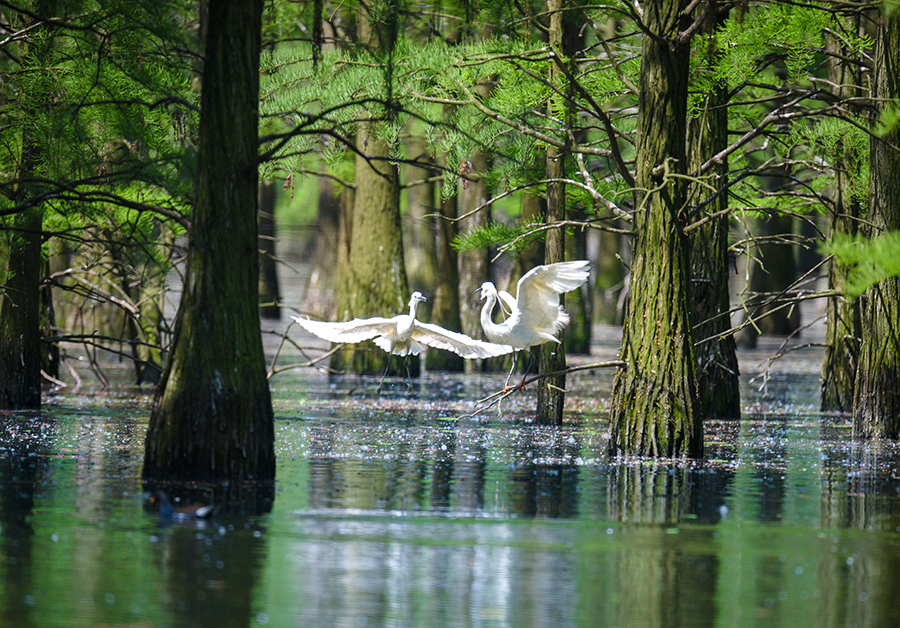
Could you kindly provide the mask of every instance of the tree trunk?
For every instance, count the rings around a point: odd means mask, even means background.
[[[539,425],[562,425],[565,400],[566,377],[564,373],[543,378],[538,384],[535,423]],[[538,372],[543,374],[561,371],[566,368],[565,342],[563,338],[560,344],[549,342],[540,345],[538,353]],[[547,184],[547,209],[546,220],[548,224],[565,220],[565,185],[558,182]],[[545,241],[545,263],[554,263],[564,261],[565,247],[564,243],[565,233],[563,229],[553,229],[548,231]],[[547,152],[547,179],[561,179],[563,174],[562,154],[554,147],[548,147]],[[565,301],[564,295],[560,295],[561,304]]]
[[[301,308],[303,312],[313,318],[330,319],[334,316],[334,296],[338,263],[341,252],[339,239],[343,199],[335,191],[335,183],[329,178],[321,175],[318,179],[318,210],[310,260],[310,273]],[[343,252],[347,260],[349,255],[349,250],[346,246]],[[352,192],[347,192],[346,199],[352,199]]]
[[[825,350],[822,368],[821,411],[852,411],[860,339],[862,335],[859,301],[848,299],[841,294],[847,282],[849,268],[833,257],[828,266],[829,288],[838,294],[828,298],[826,305],[826,331]],[[834,180],[832,196],[831,237],[853,237],[857,234],[861,210],[860,203],[853,193],[851,182],[856,167],[864,156],[856,154],[853,147],[839,142],[832,157]],[[838,38],[828,38],[828,49],[835,55],[828,65],[829,75],[836,96],[840,98],[856,96],[858,90],[850,86],[860,85],[859,66],[848,59],[849,50],[841,46]]]
[[[208,482],[237,489],[249,483],[271,487],[275,473],[273,412],[266,377],[258,314],[257,163],[259,61],[263,0],[210,0],[201,101],[197,186],[185,283],[172,348],[152,410],[146,441],[143,477],[146,483]]]
[[[623,246],[624,239],[620,234],[604,230],[599,232],[599,242],[597,258],[594,265],[595,273],[593,318],[595,322],[613,325],[622,324],[622,305],[627,273],[622,260]],[[620,221],[615,221],[614,226],[621,228]]]
[[[403,218],[403,229],[405,261],[411,290],[419,290],[429,299],[433,298],[433,288],[436,276],[436,240],[432,229],[433,221],[425,216],[436,213],[435,200],[435,183],[430,179],[434,174],[434,168],[409,164],[404,166],[406,201],[406,212]],[[408,124],[408,130],[411,136],[404,142],[410,159],[421,163],[430,164],[431,160],[428,154],[424,137],[419,132],[416,124]]]
[[[758,226],[756,249],[756,255],[751,257],[748,285],[749,296],[746,303],[752,324],[748,325],[738,334],[737,341],[746,347],[755,347],[760,334],[788,336],[800,328],[800,309],[794,305],[785,306],[784,302],[793,294],[787,290],[796,279],[796,258],[793,245],[778,239],[788,239],[794,228],[793,217],[774,212],[768,217],[751,221]]]
[[[702,417],[706,419],[740,417],[739,370],[734,335],[726,334],[731,327],[728,267],[728,217],[723,215],[708,222],[691,235],[691,308],[693,331],[696,342],[694,349],[697,366],[697,379]],[[688,130],[688,170],[696,173],[705,161],[727,147],[727,92],[722,86],[707,93],[702,114],[690,118]],[[698,205],[708,200],[711,194],[705,186],[695,185],[690,188],[690,206]],[[728,194],[719,194],[698,217],[727,210]],[[716,175],[712,185],[717,187],[725,184],[728,171],[728,163],[724,160],[714,166],[710,173]]]
[[[43,267],[41,261],[43,210],[40,205],[34,205],[12,217],[10,226],[5,233],[9,253],[5,273],[5,284],[0,291],[0,409],[33,409],[41,406],[41,271]],[[45,130],[33,124],[31,119],[40,119],[36,112],[48,106],[54,90],[54,74],[43,69],[50,66],[53,36],[41,23],[42,19],[55,15],[53,2],[43,1],[37,3],[31,35],[21,51],[23,59],[29,59],[31,72],[39,72],[43,79],[32,83],[31,88],[20,95],[20,112],[22,124],[21,160],[17,174],[19,181],[15,199],[17,203],[25,203],[35,192],[27,180],[40,176],[45,154],[39,136]]]
[[[259,275],[259,304],[261,317],[276,320],[281,318],[280,295],[277,270],[276,243],[276,226],[274,214],[275,204],[275,185],[270,182],[263,182],[258,189],[259,214],[258,225],[260,266]]]
[[[864,438],[900,438],[900,277],[891,277],[876,284],[864,294],[862,321],[863,336],[860,351],[853,411],[853,436]],[[872,135],[871,143],[870,181],[868,235],[874,237],[900,229],[900,153],[896,148],[900,143],[900,128],[895,126],[881,137]],[[890,16],[882,14],[879,21],[874,54],[874,98],[881,108],[890,107],[900,95],[900,14],[895,10]]]
[[[349,242],[347,262],[340,272],[337,319],[342,320],[375,316],[393,316],[405,310],[410,296],[404,258],[399,200],[400,189],[398,168],[390,158],[390,147],[382,137],[379,124],[373,121],[361,121],[357,127],[356,145],[360,152],[355,156],[355,190],[352,214],[349,218]],[[363,374],[378,374],[388,365],[391,374],[405,374],[406,370],[402,364],[369,342],[347,345],[331,359],[331,368]],[[366,7],[359,5],[357,12],[357,28],[359,43],[390,64],[390,48],[393,44],[388,33],[382,31],[388,25],[371,23]],[[420,361],[412,357],[407,361],[411,375],[418,376]],[[390,99],[390,75],[385,78],[389,85],[386,98]],[[388,22],[397,16],[386,15]]]
[[[399,183],[397,169],[387,158],[389,153],[387,144],[376,136],[377,131],[369,124],[362,124],[357,137],[359,147],[367,146],[365,156],[356,156],[355,196],[351,219],[349,255],[343,277],[346,282],[338,295],[338,320],[349,320],[355,317],[393,316],[405,310],[409,298],[403,253],[399,205]],[[362,374],[377,374],[383,371],[391,357],[369,341],[353,345],[347,345],[332,357],[331,368]],[[405,370],[399,360],[393,360],[389,372],[393,374],[405,374]],[[410,357],[409,366],[413,376],[418,374],[419,361]]]
[[[549,146],[546,153],[547,205],[545,223],[552,224],[566,219],[566,189],[561,180],[565,178],[564,159],[567,153],[553,146]],[[565,373],[543,378],[538,385],[535,423],[541,425],[562,425],[565,399]],[[545,343],[540,346],[538,354],[538,369],[541,375],[564,370],[566,366],[564,334],[559,334],[561,344]],[[550,0],[547,5],[550,16],[549,43],[551,48],[559,53],[563,47],[563,0]],[[545,243],[545,263],[550,264],[565,261],[565,231],[561,229],[552,229],[547,232]],[[551,64],[548,78],[550,85],[559,85],[562,78],[560,68]],[[548,113],[552,116],[560,104],[557,98],[551,98]],[[564,303],[564,294],[559,299]]]
[[[457,223],[452,221],[457,217],[457,195],[441,201],[438,210],[441,217],[435,219],[433,223],[436,231],[435,243],[436,255],[436,281],[434,287],[431,314],[431,322],[451,330],[461,330],[458,255],[451,245],[457,233]],[[461,356],[449,351],[436,351],[428,350],[425,362],[427,370],[461,372],[465,367],[465,362]]]
[[[703,451],[701,416],[696,390],[695,367],[689,303],[690,257],[687,237],[683,234],[686,195],[683,180],[667,176],[670,170],[684,169],[685,161],[689,44],[675,41],[687,2],[683,0],[655,0],[644,3],[644,19],[654,33],[643,37],[639,101],[634,236],[630,299],[627,311],[620,357],[627,365],[616,373],[611,413],[610,453],[660,457],[688,456],[701,458]]]
[[[480,319],[481,304],[473,295],[482,283],[490,279],[490,251],[486,249],[477,249],[462,252],[458,255],[459,271],[459,292],[462,332],[474,338],[482,338]],[[476,149],[463,169],[475,177],[471,180],[463,180],[460,198],[460,215],[468,215],[477,207],[481,207],[489,198],[487,184],[483,176],[489,170],[488,157],[484,151]],[[487,225],[490,220],[490,205],[459,221],[459,232],[465,233]],[[466,371],[481,371],[486,360],[466,360]]]
[[[40,408],[41,402],[40,283],[42,210],[38,207],[33,207],[13,217],[12,228],[6,233],[9,256],[6,272],[7,279],[2,291],[3,296],[0,305],[0,409],[29,409]],[[23,170],[34,164],[26,156],[23,160]]]

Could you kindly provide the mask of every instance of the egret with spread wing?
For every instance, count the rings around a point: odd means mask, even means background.
[[[585,260],[539,265],[522,276],[517,285],[517,293],[515,298],[504,292],[499,292],[492,282],[485,282],[480,289],[482,300],[487,300],[481,311],[481,323],[485,335],[492,343],[513,346],[517,351],[548,342],[560,343],[555,335],[568,325],[571,318],[560,303],[559,294],[577,289],[589,278],[591,264]],[[499,300],[502,309],[511,311],[509,316],[499,324],[493,321],[492,312]],[[507,379],[507,387],[515,367],[515,361]]]
[[[346,322],[324,322],[296,317],[291,318],[309,332],[323,339],[336,343],[355,343],[373,339],[376,345],[390,354],[406,357],[422,353],[427,346],[454,352],[466,359],[494,357],[512,352],[514,347],[476,340],[464,334],[447,330],[437,325],[421,322],[416,319],[417,304],[427,300],[420,292],[414,292],[409,302],[409,313],[387,318],[378,317],[365,319],[356,319]],[[378,388],[380,390],[387,372],[387,367]]]

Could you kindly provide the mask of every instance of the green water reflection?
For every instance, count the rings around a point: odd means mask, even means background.
[[[900,626],[900,449],[889,443],[867,444],[849,441],[846,420],[807,414],[759,413],[741,421],[707,424],[708,460],[702,464],[611,461],[605,457],[606,425],[597,417],[572,415],[564,428],[536,428],[514,414],[456,423],[441,419],[453,410],[424,397],[342,401],[325,391],[299,402],[285,394],[278,405],[278,482],[273,511],[258,517],[223,516],[199,525],[164,525],[145,508],[139,478],[147,411],[143,404],[62,400],[39,414],[0,415],[0,626],[323,626],[649,626]]]

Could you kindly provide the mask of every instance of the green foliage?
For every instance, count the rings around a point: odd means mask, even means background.
[[[832,167],[838,166],[842,168],[850,183],[849,189],[851,196],[850,200],[863,204],[867,203],[869,183],[869,135],[858,126],[837,118],[825,117],[808,124],[791,126],[789,146],[803,146],[811,161],[817,158]],[[817,177],[811,185],[818,191],[832,184],[832,177]]]
[[[900,231],[893,231],[871,240],[860,237],[841,237],[822,247],[825,252],[833,255],[845,265],[851,266],[845,291],[847,296],[853,298],[860,296],[870,287],[888,278],[900,276]]]
[[[824,45],[824,32],[831,18],[830,14],[815,8],[779,3],[757,6],[739,18],[734,11],[717,34],[717,47],[720,57],[713,79],[724,80],[729,86],[734,87],[756,79],[761,75],[782,69],[786,72],[788,80],[798,82],[804,80],[804,73],[815,63],[818,52]]]
[[[542,218],[534,221],[518,225],[509,225],[498,222],[493,222],[479,229],[473,230],[457,236],[452,244],[453,248],[459,252],[488,248],[500,245],[510,245],[508,252],[514,256],[527,248],[533,243],[544,239],[544,231],[534,231],[543,224]]]

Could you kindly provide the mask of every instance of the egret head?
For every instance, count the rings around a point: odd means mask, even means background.
[[[423,295],[417,291],[412,293],[409,303],[410,307],[420,302],[428,301]]]
[[[492,294],[496,295],[497,291],[493,283],[488,281],[483,283],[480,288],[476,292],[480,291],[480,295],[479,300],[483,300]]]

